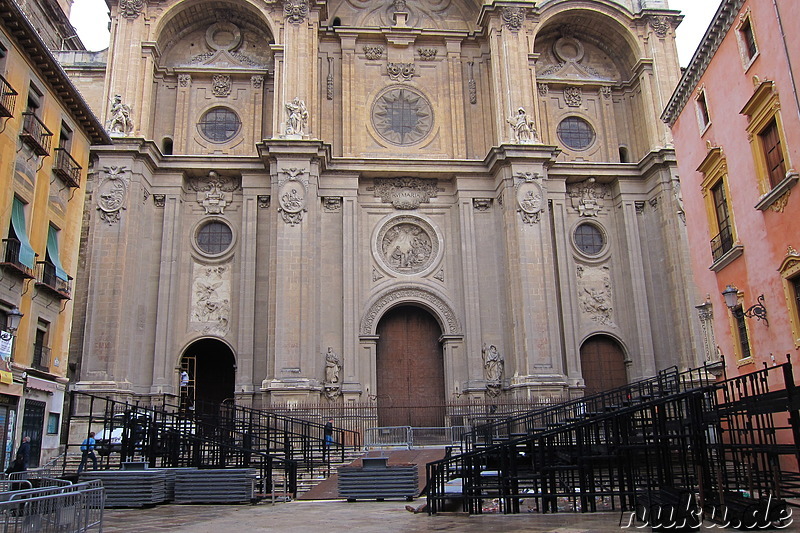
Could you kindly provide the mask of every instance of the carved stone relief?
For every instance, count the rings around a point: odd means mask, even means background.
[[[437,256],[439,249],[439,240],[433,227],[423,219],[410,215],[396,216],[385,223],[378,233],[377,238],[377,247],[378,259],[391,271],[405,275],[415,274],[426,270]]]
[[[523,175],[516,188],[517,211],[520,213],[523,223],[528,224],[534,224],[540,221],[541,214],[544,209],[544,192],[541,186],[529,173],[528,175]]]
[[[546,83],[537,83],[537,87],[539,95],[542,97],[546,96],[549,92],[549,85]]]
[[[581,79],[597,81],[612,81],[608,77],[603,75],[589,64],[583,43],[574,37],[572,30],[568,25],[563,25],[559,28],[562,36],[553,43],[552,52],[554,63],[550,64],[543,63],[541,68],[537,70],[537,78],[553,78],[561,76],[570,79]],[[597,41],[596,45],[603,49],[603,44]],[[613,56],[613,51],[608,53]]]
[[[232,198],[231,193],[239,188],[238,178],[226,177],[220,176],[216,171],[210,171],[207,176],[198,178],[191,178],[188,183],[191,190],[196,192],[197,201],[205,210],[205,214],[224,214],[224,208],[231,202]]]
[[[326,212],[332,213],[336,213],[341,212],[342,204],[342,197],[323,197],[322,199],[323,207]]]
[[[284,13],[288,21],[293,24],[300,24],[305,20],[309,12],[307,0],[284,0]]]
[[[215,96],[220,97],[227,97],[231,92],[231,77],[228,75],[214,75],[212,78],[212,92]]]
[[[592,321],[607,326],[613,323],[612,313],[613,309],[612,291],[611,287],[610,270],[607,266],[598,267],[577,265],[578,299],[582,310],[585,316]]]
[[[290,169],[281,169],[286,176],[280,183],[279,188],[279,211],[285,223],[294,226],[300,223],[303,218],[303,214],[307,211],[306,204],[306,198],[308,181],[305,176],[305,170],[301,169],[292,168]]]
[[[648,21],[650,26],[653,30],[657,37],[662,38],[666,37],[670,28],[670,24],[666,16],[651,16]]]
[[[420,60],[425,61],[435,61],[438,51],[436,48],[418,48],[417,51],[420,57]]]
[[[564,87],[564,95],[565,103],[570,107],[580,107],[582,103],[582,88],[574,86]]]
[[[609,86],[601,86],[600,90],[600,94],[606,99],[610,99],[612,95],[612,88]]]
[[[372,304],[362,320],[360,330],[362,335],[373,335],[375,331],[376,321],[382,314],[383,310],[398,302],[421,301],[429,305],[441,317],[445,335],[461,335],[461,328],[455,313],[450,306],[435,294],[430,291],[410,286],[401,286],[383,295]]]
[[[334,59],[330,56],[328,59],[328,73],[326,81],[326,96],[327,100],[333,100],[334,92],[334,84],[333,63]]]
[[[600,213],[603,207],[602,201],[608,193],[607,185],[597,184],[595,178],[589,178],[583,182],[567,185],[567,192],[571,200],[572,207],[583,217],[595,217]]]
[[[122,17],[129,19],[136,19],[143,11],[145,4],[144,0],[119,0],[119,12]]]
[[[193,269],[193,280],[191,298],[190,330],[223,336],[228,333],[231,309],[231,270],[230,265],[223,265],[209,266],[195,263]]]
[[[514,32],[518,32],[522,27],[525,20],[525,9],[520,7],[507,7],[502,7],[501,15],[504,26]]]
[[[368,60],[378,60],[382,57],[384,50],[384,46],[374,46],[364,45],[363,49],[365,56]]]
[[[493,198],[473,198],[473,206],[475,210],[483,212],[489,210],[492,204]]]
[[[266,209],[270,207],[271,203],[271,196],[269,195],[258,195],[257,199],[258,203],[258,207],[261,209]]]
[[[392,81],[409,81],[415,76],[415,67],[414,63],[387,63],[387,74]]]
[[[435,276],[434,274],[434,279],[435,279],[443,283],[444,283],[445,279],[444,269],[440,269],[438,273]]]
[[[716,344],[713,326],[713,308],[710,301],[703,302],[703,304],[696,306],[701,327],[703,345],[704,359],[706,362],[713,363],[718,362],[720,359]]]
[[[372,279],[373,283],[378,281],[384,277],[377,268],[373,266],[372,273]]]
[[[251,76],[251,85],[253,89],[261,89],[263,86],[264,76],[260,75],[255,75]]]
[[[155,207],[160,208],[161,208],[165,207],[166,195],[164,194],[153,194],[153,199]]]
[[[178,77],[178,83],[180,87],[187,87],[191,86],[192,78],[193,77],[189,74],[179,74]]]
[[[468,62],[469,72],[468,86],[470,103],[474,105],[477,104],[477,87],[473,71],[474,65],[473,61]]]
[[[374,186],[372,189],[375,197],[380,197],[381,201],[391,203],[396,209],[405,210],[417,209],[421,203],[429,203],[430,199],[436,197],[439,190],[436,179],[425,179],[410,177],[406,178],[376,178]]]
[[[97,208],[100,212],[100,216],[103,221],[110,225],[120,221],[121,210],[126,209],[126,203],[129,186],[129,178],[126,174],[127,167],[122,166],[112,166],[108,167],[104,167],[105,176],[100,183],[95,194],[97,198]]]
[[[302,138],[305,134],[309,115],[304,101],[296,97],[292,101],[285,104],[285,109],[287,114],[287,118],[284,133],[284,137],[295,138]]]

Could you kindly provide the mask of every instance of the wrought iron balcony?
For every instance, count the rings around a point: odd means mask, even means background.
[[[70,299],[71,295],[71,277],[67,280],[63,280],[57,277],[55,267],[52,263],[44,261],[38,261],[36,269],[36,286],[50,291],[57,299]]]
[[[82,168],[75,160],[65,148],[55,148],[55,164],[53,168],[54,173],[66,183],[70,187],[80,187],[80,175]]]
[[[20,253],[21,247],[19,239],[2,239],[3,247],[0,265],[3,269],[8,270],[25,278],[34,278],[34,271],[20,261]]]
[[[34,344],[33,355],[31,367],[37,370],[48,372],[51,358],[51,348],[38,344]]]
[[[13,116],[13,112],[14,110],[16,97],[18,94],[1,75],[0,77],[0,117],[9,117]]]
[[[719,260],[724,254],[733,248],[733,236],[730,227],[724,227],[711,241],[712,257],[715,262]]]
[[[33,112],[22,112],[23,120],[23,125],[20,137],[31,149],[36,155],[45,156],[50,154],[51,143],[53,134]]]

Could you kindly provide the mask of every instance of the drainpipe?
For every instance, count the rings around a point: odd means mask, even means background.
[[[782,19],[777,1],[778,0],[773,0],[773,4],[779,26],[781,36],[783,41],[784,51],[786,56],[792,89],[795,98],[796,106],[796,110],[798,114],[798,118],[800,118],[800,98],[798,98],[798,92],[788,47],[786,36],[783,25]]]

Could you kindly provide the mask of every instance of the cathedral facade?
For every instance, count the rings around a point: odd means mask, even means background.
[[[111,2],[111,45],[106,54],[64,65],[106,124],[115,144],[97,149],[88,204],[71,357],[78,364],[77,389],[134,396],[181,394],[190,401],[233,399],[254,406],[312,402],[377,402],[380,425],[441,425],[443,421],[419,408],[461,399],[479,401],[574,396],[642,378],[669,366],[690,367],[702,363],[679,184],[669,130],[658,118],[680,76],[673,36],[681,17],[662,0],[547,0],[543,1],[391,0],[122,0]],[[381,418],[381,406],[401,409]]]

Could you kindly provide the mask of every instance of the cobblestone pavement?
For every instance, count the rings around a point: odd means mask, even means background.
[[[493,533],[516,532],[560,533],[602,533],[618,531],[650,531],[649,528],[620,528],[620,513],[568,514],[545,515],[537,514],[502,515],[491,514],[472,516],[460,514],[444,514],[429,516],[425,513],[415,514],[408,512],[403,501],[369,501],[349,503],[344,501],[295,501],[274,505],[263,503],[256,505],[164,505],[146,509],[106,510],[103,533],[146,533],[157,532],[196,533],[265,532],[288,533],[322,533],[330,531],[353,533],[413,533],[438,531],[460,533]],[[782,530],[800,533],[800,519]],[[712,532],[721,530],[708,523],[702,530]],[[420,505],[425,500],[418,500],[410,505]]]

